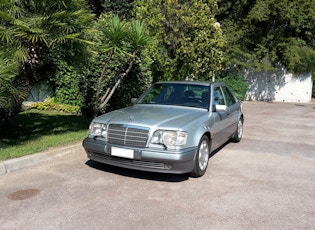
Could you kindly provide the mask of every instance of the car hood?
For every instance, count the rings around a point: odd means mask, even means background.
[[[94,119],[94,121],[99,122],[110,124],[125,124],[138,126],[151,127],[155,127],[173,129],[178,129],[179,127],[183,127],[187,124],[200,118],[208,113],[208,111],[204,109],[176,106],[154,105],[134,105],[134,106],[121,109],[108,113]]]

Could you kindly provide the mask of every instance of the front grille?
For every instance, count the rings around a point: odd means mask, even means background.
[[[149,129],[143,128],[145,127],[128,126],[116,124],[110,124],[108,128],[108,136],[107,138],[109,143],[122,145],[138,147],[145,147],[147,142],[148,138]]]

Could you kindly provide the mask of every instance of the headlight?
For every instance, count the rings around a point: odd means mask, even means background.
[[[152,144],[163,144],[167,146],[174,146],[185,145],[187,140],[187,133],[185,132],[175,131],[157,130],[153,135],[151,141]]]
[[[99,136],[106,137],[107,132],[106,125],[106,124],[95,122],[91,122],[90,126],[89,127],[89,135],[92,136]]]

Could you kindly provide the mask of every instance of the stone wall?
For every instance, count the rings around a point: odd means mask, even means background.
[[[257,72],[249,71],[245,72],[245,78],[249,84],[249,88],[247,92],[247,100],[275,101],[288,102],[293,102],[310,103],[312,96],[312,77],[310,73],[297,75],[289,73],[283,68],[278,71],[272,72],[263,72],[265,71]]]

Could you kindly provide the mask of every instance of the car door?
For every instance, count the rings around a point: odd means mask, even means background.
[[[237,125],[239,110],[240,109],[238,104],[230,89],[226,86],[222,86],[222,90],[224,95],[225,101],[227,108],[227,114],[226,120],[227,118],[226,124],[227,122],[227,128],[226,133],[227,131],[228,138],[234,133],[237,127]]]
[[[229,110],[228,109],[224,110],[216,110],[216,105],[224,107],[226,104],[223,92],[220,86],[214,86],[213,89],[212,103],[213,107],[212,110],[214,118],[214,124],[212,128],[213,137],[212,139],[213,143],[212,144],[212,148],[215,149],[217,148],[227,141],[229,137],[228,133],[228,129],[230,125],[230,122],[228,118],[229,114]]]

